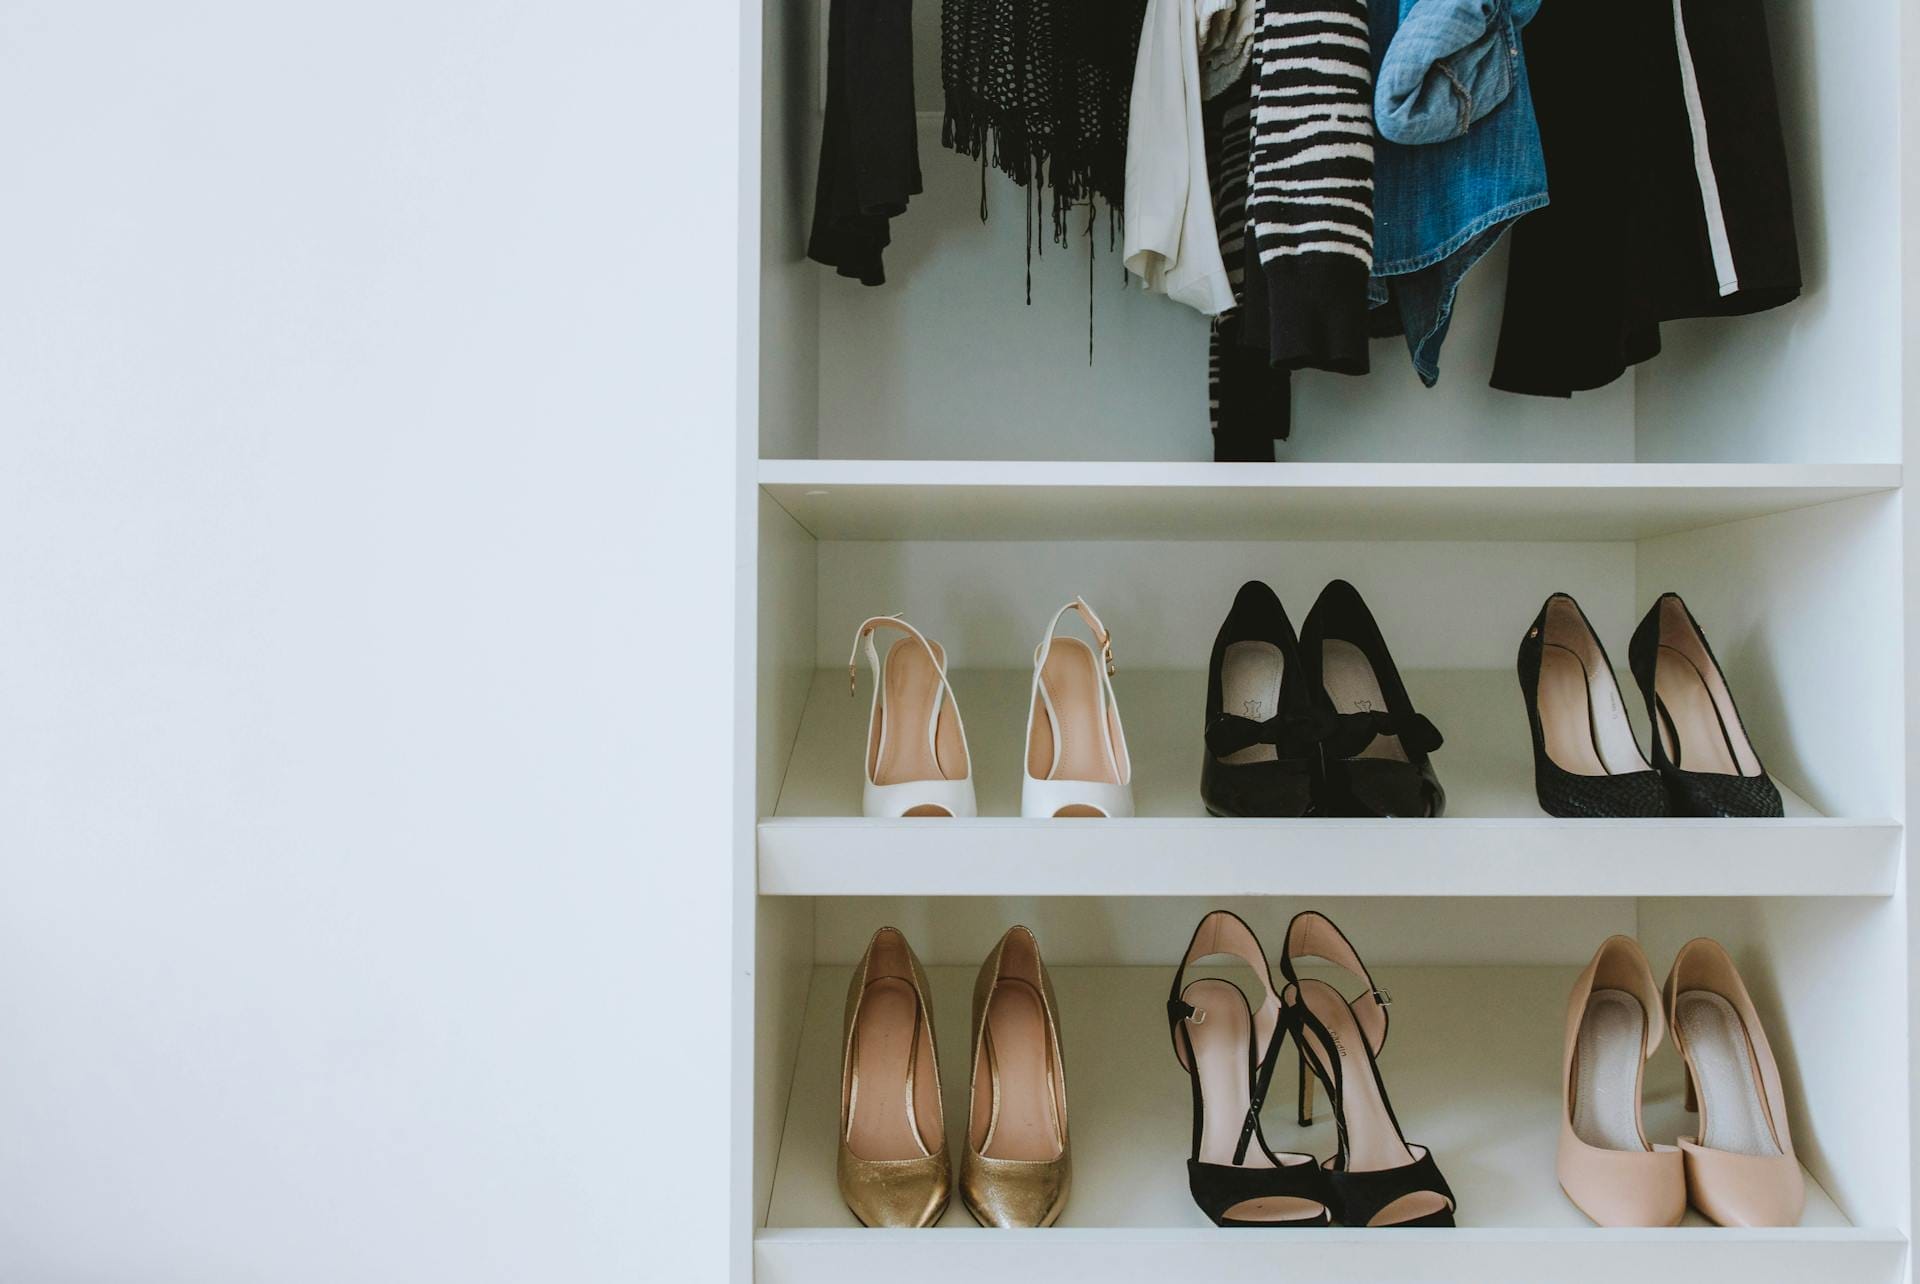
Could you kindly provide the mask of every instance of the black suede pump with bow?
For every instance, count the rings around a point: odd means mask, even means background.
[[[1314,813],[1323,786],[1321,745],[1337,726],[1334,714],[1318,684],[1307,681],[1296,633],[1278,597],[1266,583],[1251,580],[1242,586],[1217,636],[1210,659],[1201,790],[1203,802],[1211,815],[1238,817],[1298,817]]]
[[[1300,647],[1304,676],[1335,714],[1334,728],[1324,742],[1324,786],[1319,811],[1326,815],[1356,817],[1437,817],[1444,813],[1445,794],[1429,757],[1444,741],[1432,722],[1417,712],[1371,611],[1353,584],[1336,579],[1325,586],[1302,626]]]

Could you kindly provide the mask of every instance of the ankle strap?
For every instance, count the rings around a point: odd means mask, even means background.
[[[1338,966],[1363,981],[1365,991],[1347,1003],[1372,1052],[1378,1056],[1386,1040],[1391,996],[1376,985],[1360,956],[1339,928],[1324,915],[1316,911],[1298,913],[1289,923],[1280,964],[1289,991],[1296,991],[1300,980],[1293,965],[1297,958],[1317,958]]]
[[[898,615],[871,617],[861,623],[856,633],[848,664],[850,696],[857,692],[857,662],[863,646],[869,664],[875,674],[877,699],[884,684],[880,682],[881,662],[874,636],[878,630],[890,629],[907,635],[918,641],[927,654],[940,678],[942,698],[947,691],[947,674],[940,655],[920,631]],[[940,708],[940,701],[935,701],[935,709]]]
[[[1111,636],[1092,609],[1080,596],[1058,610],[1049,625],[1044,638],[1035,653],[1035,670],[1044,666],[1063,618],[1071,611],[1078,613],[1094,638],[1110,679],[1116,671]]]
[[[1264,1061],[1270,1045],[1278,1046],[1280,999],[1272,985],[1270,969],[1264,950],[1250,927],[1232,911],[1216,910],[1204,916],[1195,930],[1171,985],[1167,1005],[1170,1032],[1176,1032],[1183,1021],[1204,1024],[1206,1012],[1186,1002],[1183,997],[1185,971],[1195,961],[1215,955],[1239,958],[1253,970],[1264,988],[1265,998],[1254,1015],[1257,1060]],[[1176,1056],[1184,1067],[1187,1063],[1177,1036],[1174,1040]]]

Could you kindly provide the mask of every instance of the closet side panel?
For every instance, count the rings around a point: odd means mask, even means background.
[[[758,119],[761,229],[759,243],[759,454],[768,458],[808,458],[817,455],[820,346],[818,335],[821,274],[832,272],[806,259],[807,234],[812,213],[820,128],[819,59],[824,46],[813,3],[764,3],[761,95]]]
[[[1879,461],[1899,458],[1901,185],[1890,178],[1901,157],[1900,105],[1913,65],[1900,60],[1901,6],[1898,0],[1852,0],[1845,4],[1776,0],[1766,7],[1793,193],[1804,286],[1800,299],[1752,317],[1674,322],[1662,327],[1664,352],[1638,369],[1638,456],[1644,460],[1768,460]]]

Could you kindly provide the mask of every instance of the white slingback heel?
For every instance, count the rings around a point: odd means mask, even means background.
[[[1086,601],[1077,598],[1056,612],[1036,653],[1027,731],[1027,752],[1022,794],[1022,817],[1131,817],[1134,811],[1130,762],[1111,680],[1115,670],[1110,636]],[[1073,637],[1055,636],[1062,620],[1071,611],[1079,615],[1094,638],[1095,647]]]
[[[899,616],[883,616],[866,619],[857,631],[848,667],[850,697],[857,691],[858,658],[863,646],[874,677],[864,775],[863,816],[881,818],[920,817],[975,817],[977,809],[964,724],[947,678],[942,649]],[[881,628],[903,633],[881,660],[873,636]]]

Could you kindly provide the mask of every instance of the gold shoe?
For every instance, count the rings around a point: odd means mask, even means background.
[[[966,1208],[981,1225],[995,1227],[1047,1227],[1058,1219],[1069,1195],[1071,1172],[1063,1067],[1053,989],[1032,931],[1020,925],[1009,929],[982,964],[973,997],[970,1121],[961,1166],[961,1195]]]
[[[843,1069],[838,1176],[842,1197],[857,1218],[868,1227],[925,1227],[937,1223],[949,1202],[952,1184],[927,982],[918,960],[899,930],[885,926],[876,932],[850,982],[843,1028]]]

